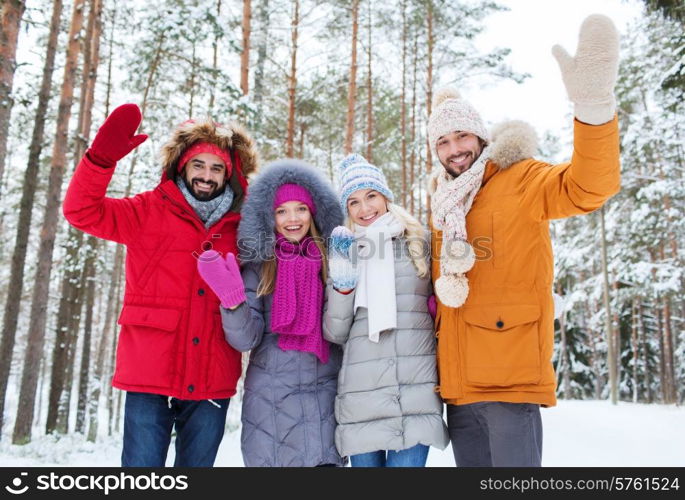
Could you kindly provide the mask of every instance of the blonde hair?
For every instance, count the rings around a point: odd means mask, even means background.
[[[423,226],[410,213],[400,206],[390,202],[386,199],[388,211],[392,213],[405,227],[403,236],[405,237],[408,243],[408,250],[414,266],[417,271],[417,276],[421,278],[426,278],[430,276],[430,268],[426,257],[427,255],[425,233]],[[349,216],[349,212],[347,212],[346,227],[354,232],[354,223]]]
[[[263,262],[261,269],[260,282],[257,289],[257,296],[259,297],[272,294],[274,290],[277,270],[277,260],[275,256]],[[322,264],[320,275],[322,282],[325,284],[327,280],[328,267],[327,260],[327,255],[325,243],[312,217],[310,227],[307,236],[312,237],[321,254]]]

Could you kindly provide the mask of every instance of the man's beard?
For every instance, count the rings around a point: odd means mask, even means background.
[[[220,188],[218,188],[218,184],[213,181],[207,181],[197,178],[192,179],[190,183],[188,181],[184,176],[183,180],[190,193],[194,196],[193,197],[199,201],[209,201],[223,194],[225,188],[225,184]],[[210,192],[198,191],[195,186],[197,182],[202,182],[209,185],[213,188]]]
[[[443,166],[450,175],[455,178],[465,172],[469,170],[478,158],[480,152],[468,151],[469,158],[470,158],[469,162],[465,166],[457,167],[453,167],[450,162],[454,159],[460,157],[465,153],[461,153],[454,155],[449,156],[443,164]]]

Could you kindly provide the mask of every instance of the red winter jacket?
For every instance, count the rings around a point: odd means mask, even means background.
[[[81,161],[68,188],[63,206],[64,217],[75,227],[94,236],[127,245],[126,284],[123,308],[118,321],[121,329],[117,352],[113,386],[123,390],[158,394],[189,400],[226,398],[234,395],[237,381],[241,373],[241,355],[225,341],[220,315],[219,300],[198,274],[195,257],[210,246],[223,254],[228,251],[237,255],[236,233],[240,217],[238,203],[219,221],[207,230],[173,181],[164,179],[156,188],[129,198],[115,199],[104,196],[115,169],[99,167],[85,157]],[[242,201],[247,185],[244,177],[234,171],[230,185],[237,191],[236,200]]]

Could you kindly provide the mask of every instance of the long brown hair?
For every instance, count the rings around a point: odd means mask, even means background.
[[[261,273],[260,282],[257,289],[257,297],[272,294],[274,290],[277,270],[277,260],[275,256],[263,262],[261,269]],[[325,284],[327,280],[328,268],[326,247],[312,216],[309,230],[307,236],[312,237],[321,254],[322,263],[320,275],[322,282]]]

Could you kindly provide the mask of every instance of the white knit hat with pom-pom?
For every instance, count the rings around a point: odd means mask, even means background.
[[[463,99],[456,89],[449,87],[437,91],[433,99],[431,115],[428,122],[428,133],[430,144],[434,151],[439,138],[452,132],[461,131],[472,133],[488,143],[490,142],[488,131],[480,115],[470,103]]]

